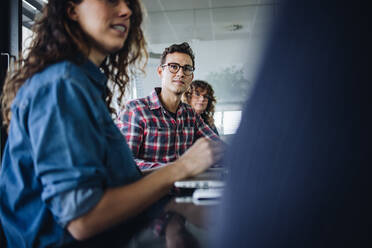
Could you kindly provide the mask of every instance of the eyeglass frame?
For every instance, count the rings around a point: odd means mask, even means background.
[[[202,95],[198,92],[199,91],[194,90],[191,95],[199,98],[202,97],[203,97],[203,102],[205,98],[206,99],[209,101],[211,101],[213,97],[208,94]]]
[[[194,73],[195,67],[191,66],[187,64],[183,66],[179,65],[181,64],[175,63],[167,63],[169,64],[165,64],[161,65],[162,68],[166,66],[167,66],[169,71],[173,74],[179,73],[177,72],[179,71],[181,67],[182,68],[183,74],[187,76],[191,76]],[[174,65],[178,66],[178,69],[174,72],[172,72],[169,68],[170,65]],[[192,70],[190,74],[184,73],[189,69],[185,68],[188,67],[192,68]]]

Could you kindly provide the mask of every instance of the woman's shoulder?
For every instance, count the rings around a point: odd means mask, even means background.
[[[72,62],[67,60],[65,60],[50,65],[48,66],[40,72],[36,74],[31,77],[31,81],[34,80],[38,81],[39,83],[44,82],[46,83],[51,82],[55,82],[59,80],[60,79],[65,79],[70,77],[75,76],[81,75],[82,70],[79,66]]]
[[[19,90],[15,99],[15,102],[24,101],[33,97],[38,96],[41,91],[45,92],[46,89],[60,88],[61,84],[69,84],[72,82],[80,82],[84,81],[83,76],[84,75],[78,65],[77,65],[70,61],[61,61],[48,66],[41,71],[35,74],[29,78]]]
[[[42,70],[38,72],[33,75],[25,82],[24,86],[28,87],[32,87],[35,90],[48,84],[57,82],[67,77],[72,74],[73,71],[75,71],[79,70],[77,65],[76,65],[69,61],[62,61],[49,65]]]

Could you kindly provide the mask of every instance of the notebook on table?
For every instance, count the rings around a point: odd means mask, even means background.
[[[178,196],[174,199],[178,203],[192,203],[196,205],[214,205],[219,203],[219,200],[222,195],[222,191],[225,185],[225,179],[228,171],[224,168],[209,168],[208,170],[201,174],[192,178],[175,182],[174,185],[178,192]]]
[[[174,185],[177,188],[203,189],[212,188],[220,188],[224,187],[225,183],[224,181],[227,175],[227,170],[224,168],[209,168],[204,172],[194,177],[187,179],[175,182]]]
[[[223,193],[223,189],[221,188],[210,188],[208,189],[198,189],[194,190],[193,194],[189,196],[177,197],[175,198],[175,202],[178,203],[192,203],[196,205],[214,205],[219,204]]]

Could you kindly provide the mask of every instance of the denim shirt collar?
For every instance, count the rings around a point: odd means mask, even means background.
[[[96,66],[93,62],[88,59],[85,59],[81,65],[80,66],[80,67],[87,75],[92,81],[96,83],[100,90],[103,92],[105,91],[107,82],[107,78],[100,68]]]

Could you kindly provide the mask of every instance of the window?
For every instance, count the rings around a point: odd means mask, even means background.
[[[229,135],[234,134],[239,126],[241,118],[242,112],[242,111],[238,110],[240,111],[224,111],[216,112],[214,116],[215,124],[221,136],[222,135]]]
[[[22,26],[22,52],[23,56],[27,55],[25,54],[26,50],[30,45],[31,39],[33,33],[30,29],[25,26]]]
[[[31,41],[32,33],[31,29],[35,19],[40,13],[42,9],[44,4],[47,3],[47,0],[22,0],[22,50],[23,56],[26,56],[25,52],[29,46]]]

